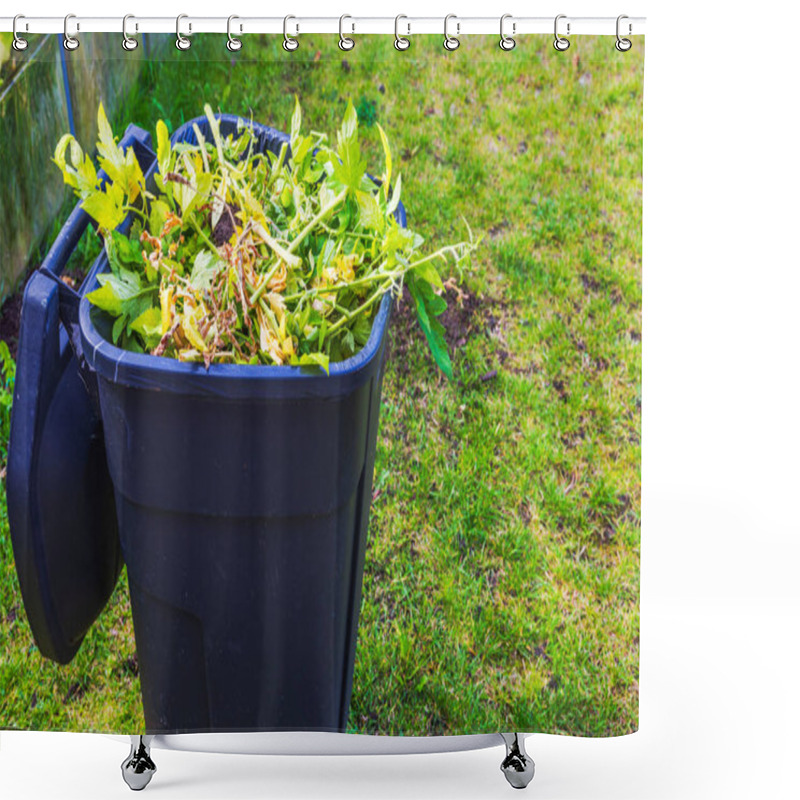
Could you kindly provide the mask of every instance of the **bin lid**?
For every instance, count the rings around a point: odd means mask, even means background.
[[[90,220],[80,208],[75,207],[41,267],[52,273],[35,272],[29,281],[23,297],[8,453],[7,482],[8,517],[16,567],[26,612],[36,643],[44,656],[63,664],[75,656],[86,634],[107,603],[117,583],[123,562],[119,543],[113,488],[108,470],[99,410],[83,381],[59,311],[59,276]],[[151,140],[147,133],[131,126],[120,143],[134,146],[137,153]]]

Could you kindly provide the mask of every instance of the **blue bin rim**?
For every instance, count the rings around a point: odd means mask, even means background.
[[[264,380],[279,381],[286,389],[306,387],[317,393],[326,383],[331,391],[337,391],[342,383],[357,385],[372,372],[367,369],[382,351],[392,307],[392,291],[385,292],[374,319],[369,339],[359,351],[344,361],[330,363],[328,373],[316,366],[211,364],[207,370],[204,364],[123,350],[103,337],[92,321],[93,307],[86,297],[96,287],[98,274],[106,272],[109,266],[105,250],[99,257],[87,281],[91,282],[82,292],[79,310],[79,318],[83,348],[89,366],[106,380],[136,388],[184,391],[192,394],[229,395],[251,395],[255,383],[261,384]],[[275,136],[287,141],[289,136],[270,127],[238,115],[219,114],[215,117],[220,121],[249,127],[257,134]],[[196,117],[176,129],[171,138],[173,143],[184,141],[191,133],[193,124],[205,129],[209,123],[205,117]],[[396,212],[397,219],[404,228],[406,223],[405,209],[401,201]]]
[[[375,360],[383,344],[391,310],[392,300],[391,292],[387,292],[382,299],[367,343],[351,357],[343,361],[330,363],[328,374],[316,366],[211,364],[207,370],[203,364],[124,350],[111,343],[100,334],[91,318],[92,306],[84,294],[80,303],[80,324],[85,356],[90,367],[102,377],[112,382],[140,388],[177,389],[175,382],[185,378],[203,379],[213,395],[225,390],[220,386],[215,392],[210,384],[221,382],[260,382],[271,379],[294,382],[332,382],[336,378],[346,378],[360,373]],[[103,255],[100,272],[107,261]],[[193,380],[192,393],[199,387]]]

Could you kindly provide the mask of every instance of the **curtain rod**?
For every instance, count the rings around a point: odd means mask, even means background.
[[[395,34],[395,17],[358,17],[346,15],[340,24],[340,17],[319,17],[291,16],[286,18],[290,35],[317,33],[337,34],[341,31],[345,34]],[[573,17],[559,14],[558,27],[559,35],[617,35],[617,17]],[[77,37],[85,33],[122,33],[123,17],[89,17],[70,15],[68,21],[68,34]],[[231,32],[237,36],[245,34],[284,34],[284,17],[242,17],[232,17]],[[500,34],[500,17],[459,17],[455,15],[450,18],[448,28],[450,35]],[[515,17],[506,15],[504,30],[510,35],[554,33],[555,17]],[[144,17],[129,16],[126,25],[127,34],[132,37],[139,33],[175,33],[178,20],[174,17]],[[399,34],[403,36],[418,34],[444,34],[445,22],[443,17],[401,16],[397,23]],[[227,33],[229,21],[227,17],[180,16],[180,33],[185,36],[195,33]],[[64,34],[65,17],[21,17],[17,21],[17,34]],[[626,17],[621,22],[620,32],[622,36],[644,35],[646,18],[642,17]],[[14,17],[0,17],[0,31],[9,32],[13,30]]]

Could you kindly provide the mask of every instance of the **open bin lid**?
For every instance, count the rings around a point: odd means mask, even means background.
[[[123,564],[118,536],[113,487],[109,476],[99,410],[85,384],[60,313],[58,277],[91,219],[77,206],[66,222],[41,267],[29,281],[23,298],[9,444],[7,478],[8,514],[15,561],[26,612],[37,644],[43,656],[67,664],[76,654],[89,628],[101,613],[114,590]],[[120,144],[133,147],[145,175],[155,161],[147,132],[130,125]],[[83,286],[92,285],[89,274]]]

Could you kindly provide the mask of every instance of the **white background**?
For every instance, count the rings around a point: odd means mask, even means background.
[[[590,740],[536,736],[528,741],[538,769],[527,796],[542,798],[794,798],[800,796],[796,771],[800,709],[797,638],[800,631],[800,592],[797,579],[800,542],[797,508],[798,398],[798,233],[797,60],[798,12],[782,4],[669,2],[660,5],[639,0],[621,5],[570,0],[569,6],[511,1],[502,7],[466,0],[410,2],[395,7],[348,0],[347,8],[302,0],[275,5],[239,0],[236,7],[200,0],[182,3],[138,0],[128,8],[113,2],[19,0],[17,11],[28,15],[105,14],[310,15],[369,14],[468,15],[643,15],[648,17],[645,87],[644,248],[643,526],[640,732],[620,739]],[[499,773],[500,749],[468,753],[404,757],[304,758],[202,755],[155,751],[159,771],[146,792],[154,798],[509,798],[512,791]],[[0,750],[0,794],[4,798],[109,798],[130,796],[118,773],[127,746],[102,736],[3,732]]]

